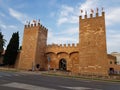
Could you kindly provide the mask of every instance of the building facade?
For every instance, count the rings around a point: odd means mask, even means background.
[[[116,52],[112,52],[111,55],[115,56],[117,61],[116,61],[119,66],[120,64],[120,53]]]
[[[110,68],[112,68],[117,67],[118,71],[120,69],[118,65],[111,65],[110,62],[111,58],[113,60],[115,58],[108,57],[107,53],[106,42],[106,36],[105,17],[105,12],[100,13],[101,15],[97,12],[95,16],[93,18],[93,14],[90,14],[90,18],[86,15],[83,16],[85,17],[79,16],[79,43],[70,45],[71,44],[65,45],[67,44],[61,45],[63,44],[57,45],[58,44],[47,45],[47,32],[48,30],[38,22],[37,23],[25,25],[24,30],[24,34],[23,39],[22,48],[19,59],[18,58],[17,64],[17,68],[21,69],[25,69],[28,70],[33,68],[34,66],[39,65],[41,69],[48,69],[48,68],[52,69],[67,70],[77,74],[85,74],[94,75],[92,74],[99,75],[108,75],[109,73]]]

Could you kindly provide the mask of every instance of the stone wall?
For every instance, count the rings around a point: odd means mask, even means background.
[[[28,69],[26,70],[31,69],[34,67],[35,67],[36,64],[40,64],[42,69],[43,67],[44,69],[44,64],[46,63],[44,63],[46,59],[44,55],[45,55],[46,42],[47,38],[47,29],[43,26],[39,24],[41,23],[36,24],[38,25],[34,24],[35,25],[31,24],[25,25],[24,30],[24,34],[23,39],[22,48],[19,61],[18,68],[21,69]]]
[[[56,54],[63,52],[70,54],[70,53],[74,52],[78,52],[78,44],[59,44],[61,45],[55,44],[51,44],[53,45],[47,45],[46,52],[47,53],[52,52]]]
[[[73,44],[69,45],[71,44],[65,45],[67,44],[61,45],[63,44],[57,45],[58,44],[54,44],[52,45],[48,45],[46,49],[46,53],[48,57],[49,55],[50,59],[50,68],[59,69],[59,63],[61,59],[65,59],[67,63],[67,70],[77,73],[79,69],[78,70],[79,66],[79,62],[78,64],[79,60],[78,55],[79,55],[78,48],[78,44]]]
[[[81,15],[80,18],[80,30],[79,28],[80,32],[80,36],[79,43],[80,41],[79,53],[79,57],[80,63],[79,61],[80,67],[80,73],[95,74],[107,75],[108,71],[108,61],[107,57],[106,40],[106,35],[105,22],[104,13],[103,11],[101,16],[99,16],[97,12],[95,17],[93,17],[93,14],[90,14],[90,18],[89,19],[87,15],[85,15],[83,19]]]

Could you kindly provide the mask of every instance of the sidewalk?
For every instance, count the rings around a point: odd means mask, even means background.
[[[0,71],[6,71],[10,72],[8,71],[13,72],[17,72],[29,74],[37,74],[38,75],[44,73],[48,73],[48,71],[31,71],[21,70],[13,68],[5,67],[0,67]]]
[[[43,73],[48,73],[48,71],[27,71],[22,70],[18,71],[21,73],[30,74],[41,75]]]

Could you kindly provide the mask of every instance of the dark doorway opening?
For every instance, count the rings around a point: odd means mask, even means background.
[[[67,68],[67,63],[65,59],[61,59],[59,62],[59,69],[62,70],[66,70]]]
[[[109,68],[109,74],[114,74],[114,68]]]

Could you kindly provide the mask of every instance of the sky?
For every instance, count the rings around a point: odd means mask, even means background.
[[[101,13],[101,9],[103,6],[105,13],[106,32],[107,46],[107,51],[108,53],[115,52],[120,52],[120,6],[120,0],[0,0],[0,29],[3,34],[5,39],[7,40],[6,45],[8,44],[11,37],[13,33],[19,31],[20,41],[20,46],[22,43],[22,41],[24,29],[24,25],[26,24],[26,21],[39,20],[40,18],[40,23],[45,26],[48,30],[48,37],[47,44],[66,44],[70,43],[70,44],[79,42],[79,16],[82,15],[82,17],[85,13],[86,10],[88,14],[89,17],[90,10],[93,9],[95,15],[96,8],[100,9],[99,10],[100,15]],[[85,11],[81,14],[81,10]]]

